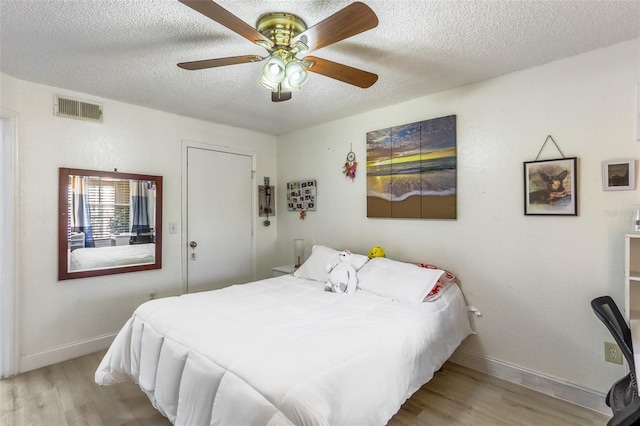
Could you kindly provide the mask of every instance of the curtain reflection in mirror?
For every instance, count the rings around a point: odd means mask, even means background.
[[[150,227],[150,221],[148,207],[149,203],[148,200],[149,196],[147,188],[147,182],[137,181],[130,181],[132,217],[132,223],[131,232],[135,233],[138,231],[148,231]]]
[[[89,203],[87,177],[73,176],[69,179],[72,193],[71,202],[71,211],[69,216],[70,224],[70,239],[75,235],[80,236],[84,235],[84,247],[95,247],[91,223],[91,215]]]

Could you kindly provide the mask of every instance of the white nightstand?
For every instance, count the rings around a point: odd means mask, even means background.
[[[280,266],[274,267],[272,269],[272,276],[275,277],[292,273],[295,269],[295,265],[282,265],[284,266]]]
[[[113,246],[128,245],[129,243],[130,238],[137,235],[136,233],[126,232],[125,233],[115,234],[111,234],[111,245]]]

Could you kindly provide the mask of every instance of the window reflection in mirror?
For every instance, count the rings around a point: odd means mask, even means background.
[[[162,177],[158,176],[61,168],[59,187],[59,280],[161,268],[162,238]]]

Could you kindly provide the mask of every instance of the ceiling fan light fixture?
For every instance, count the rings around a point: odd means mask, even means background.
[[[278,56],[272,56],[267,62],[263,68],[263,77],[276,84],[282,81],[285,77],[285,63],[283,59]]]
[[[308,51],[309,49],[308,45],[307,45],[303,42],[299,40],[298,40],[291,46],[291,50],[294,54],[297,53],[302,53]]]
[[[279,91],[285,93],[289,93],[295,90],[299,89],[299,87],[292,87],[290,83],[288,78],[285,78],[280,84]]]
[[[289,86],[293,89],[300,89],[307,79],[308,75],[307,71],[305,70],[299,62],[294,60],[287,63],[285,70],[286,74],[285,80],[288,86]]]
[[[272,43],[269,42],[265,40],[256,40],[255,43],[257,45],[264,48],[264,49],[268,50],[268,51],[272,49]]]
[[[257,31],[268,39],[277,47],[289,47],[293,39],[307,29],[305,22],[299,17],[293,14],[282,12],[266,13],[259,17],[256,27]]]
[[[278,89],[279,83],[271,81],[268,79],[263,75],[258,81],[259,84],[263,87],[270,91],[274,92],[278,91]]]
[[[279,90],[280,91],[275,91],[271,93],[272,102],[280,102],[284,101],[289,100],[292,98],[292,93]]]

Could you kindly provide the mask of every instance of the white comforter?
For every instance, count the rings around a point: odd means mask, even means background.
[[[289,275],[213,291],[154,300],[141,305],[119,333],[96,371],[95,379],[98,384],[105,385],[131,380],[139,384],[156,408],[177,425],[384,425],[412,393],[429,380],[471,331],[463,298],[458,286],[452,285],[436,301],[417,304],[403,304],[363,291],[350,295],[325,292],[323,283],[296,278]]]

